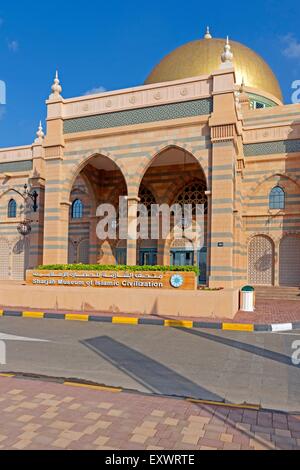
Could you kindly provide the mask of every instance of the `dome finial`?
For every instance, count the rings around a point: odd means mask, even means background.
[[[61,88],[60,81],[58,76],[58,72],[56,69],[56,72],[54,82],[51,88],[52,89],[52,93],[49,97],[50,100],[52,100],[56,98],[61,98],[62,86]]]
[[[229,36],[227,36],[226,43],[224,47],[224,51],[221,56],[221,62],[222,60],[221,68],[233,67],[232,66],[233,54],[231,51],[231,47],[229,41]]]
[[[206,34],[204,36],[205,39],[211,39],[212,37],[210,33],[210,29],[208,25],[206,29]]]
[[[36,143],[42,143],[43,140],[45,135],[43,131],[42,123],[40,120],[38,130],[36,134],[37,136],[37,138],[35,140]]]

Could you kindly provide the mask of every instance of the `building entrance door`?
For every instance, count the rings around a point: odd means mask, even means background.
[[[194,264],[194,252],[192,251],[178,250],[173,250],[171,253],[171,264],[175,266],[193,266]]]
[[[296,236],[288,235],[281,240],[279,252],[279,284],[283,286],[300,286],[300,238]]]
[[[200,272],[199,279],[199,284],[205,285],[206,284],[207,276],[206,274],[207,270],[207,247],[203,247],[198,253],[198,264]]]
[[[155,249],[140,249],[139,254],[139,265],[142,266],[152,266],[157,265],[157,250]]]
[[[126,248],[116,248],[115,257],[117,266],[118,265],[126,265],[126,257],[127,259],[126,252]]]

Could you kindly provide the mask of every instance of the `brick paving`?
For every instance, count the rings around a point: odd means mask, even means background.
[[[73,387],[56,383],[0,377],[0,449],[27,450],[51,449],[56,450],[94,449],[99,450],[174,450],[203,450],[208,449],[239,450],[300,449],[300,415],[289,415],[284,413],[238,409],[220,406],[211,406],[170,398],[104,391]]]
[[[279,323],[300,322],[300,300],[263,300],[259,299],[256,303],[256,309],[254,313],[238,312],[233,320],[240,322],[247,321],[251,323],[257,323],[264,324]]]

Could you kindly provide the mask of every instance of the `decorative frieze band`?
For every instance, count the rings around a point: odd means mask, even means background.
[[[230,140],[233,140],[235,136],[235,126],[234,124],[230,124],[228,125],[224,125],[216,126],[212,127],[211,132],[211,137],[212,141],[219,142]]]
[[[211,115],[213,107],[213,102],[211,98],[203,99],[148,107],[96,115],[64,120],[64,132],[65,134],[117,127],[162,121],[204,115]]]
[[[155,106],[159,104],[164,104],[180,102],[184,100],[202,99],[211,95],[212,80],[208,78],[203,79],[195,78],[185,80],[168,84],[159,84],[148,86],[137,87],[129,89],[102,93],[98,95],[92,95],[64,101],[63,108],[64,109],[60,110],[59,106],[51,105],[51,113],[48,117],[56,116],[61,112],[64,119],[68,119],[72,118],[118,111]]]

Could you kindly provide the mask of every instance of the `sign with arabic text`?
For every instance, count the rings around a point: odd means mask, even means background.
[[[81,271],[45,270],[32,270],[26,272],[26,281],[27,285],[54,287],[82,287],[105,288],[136,288],[159,289],[188,290],[192,290],[196,289],[196,276],[195,272],[147,271],[90,271],[85,270]]]

